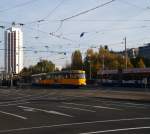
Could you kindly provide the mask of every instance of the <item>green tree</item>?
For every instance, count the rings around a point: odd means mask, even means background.
[[[44,60],[42,60],[38,62],[32,69],[32,70],[34,74],[39,73],[44,73],[51,72],[55,70],[55,65],[50,61]]]
[[[20,74],[25,76],[34,74],[43,73],[51,72],[55,70],[55,65],[50,61],[44,60],[39,61],[36,65],[32,66],[31,65],[28,69],[27,67],[23,68],[21,72],[20,73]]]

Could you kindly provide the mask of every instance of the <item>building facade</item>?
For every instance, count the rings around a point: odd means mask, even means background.
[[[145,44],[144,46],[140,47],[139,48],[139,55],[145,58],[146,58],[150,59],[150,43]]]
[[[12,27],[8,29],[5,32],[5,72],[8,74],[12,73],[17,74],[22,70],[23,66],[23,33],[21,29],[16,27]]]

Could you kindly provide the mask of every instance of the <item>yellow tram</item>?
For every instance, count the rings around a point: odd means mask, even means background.
[[[85,71],[81,70],[72,70],[68,71],[61,71],[46,73],[32,75],[32,83],[33,85],[48,86],[61,86],[76,87],[85,86],[86,84],[86,82]]]

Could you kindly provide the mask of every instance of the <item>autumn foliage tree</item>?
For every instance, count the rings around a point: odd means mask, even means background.
[[[71,62],[71,69],[76,70],[81,70],[83,66],[82,57],[82,55],[80,51],[81,50],[77,50],[72,53]]]
[[[73,69],[83,69],[86,71],[86,75],[89,80],[90,76],[90,71],[91,73],[92,78],[96,78],[97,76],[97,72],[100,70],[105,70],[110,69],[108,70],[117,69],[121,70],[126,68],[126,61],[127,59],[127,68],[135,68],[133,67],[140,68],[144,68],[145,66],[145,60],[142,58],[136,57],[138,58],[133,59],[129,57],[125,58],[125,55],[123,54],[114,52],[109,50],[110,49],[106,46],[100,46],[100,47],[97,52],[92,49],[91,48],[86,51],[86,54],[83,60],[82,59],[82,55],[80,51],[78,50],[77,50],[72,53],[71,62],[70,68]],[[149,62],[146,63],[149,64]]]
[[[89,78],[90,74],[90,70],[92,74],[92,78],[96,78],[97,77],[97,73],[101,68],[101,70],[112,69],[124,69],[125,67],[125,59],[122,55],[114,53],[115,52],[109,51],[108,47],[101,47],[103,46],[100,47],[98,52],[94,52],[93,49],[88,49],[86,53],[86,56],[84,60],[84,69],[85,69],[87,74],[87,78]],[[129,58],[127,58],[127,65],[129,69],[130,67],[131,69],[132,65]],[[90,69],[91,66],[91,71]]]
[[[143,59],[141,58],[138,63],[138,67],[141,68],[145,68],[145,65]]]

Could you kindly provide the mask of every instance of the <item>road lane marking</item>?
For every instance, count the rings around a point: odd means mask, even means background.
[[[71,109],[76,110],[89,112],[97,112],[92,110],[87,109],[83,109],[75,107],[62,106],[58,106],[61,108]]]
[[[82,106],[86,106],[95,108],[106,109],[117,110],[121,110],[121,109],[109,107],[100,106],[96,106],[84,104],[79,103],[81,104],[73,103],[69,103],[63,102],[63,104],[75,105]]]
[[[68,126],[81,125],[91,124],[102,123],[116,122],[125,121],[129,121],[144,120],[150,120],[150,117],[145,117],[141,118],[131,118],[121,119],[107,120],[97,121],[85,122],[71,123],[62,124],[52,125],[42,126],[28,127],[24,128],[12,129],[4,130],[0,130],[0,133],[12,132],[23,131],[27,130],[40,129],[47,128],[62,127]]]
[[[105,100],[107,101],[103,100],[105,101],[101,100],[100,101],[101,102],[103,102],[108,104],[109,102],[109,104],[112,103],[114,105],[122,106],[131,107],[142,108],[146,108],[150,107],[150,105],[148,104],[132,103],[130,102],[121,102],[111,101]],[[99,101],[98,101],[98,102],[99,102]]]
[[[8,104],[0,105],[0,107],[8,106],[12,106],[24,104],[31,103],[29,102],[22,102],[18,103],[12,103]]]
[[[121,110],[121,109],[109,107],[99,106],[92,106],[95,108],[107,109],[116,110]]]
[[[34,110],[37,111],[35,110],[39,111],[51,114],[59,115],[69,117],[73,117],[73,116],[63,113],[56,111],[50,110],[50,111],[42,109],[30,107],[22,106],[18,106],[19,108],[28,109],[32,109],[33,112]]]
[[[120,103],[116,104],[112,103],[113,104],[105,104],[107,105],[111,105],[120,107],[125,108],[136,108],[137,109],[139,108],[142,109],[140,108],[144,109],[149,107],[143,106],[137,106],[124,104],[118,104]]]
[[[14,103],[25,101],[29,101],[34,99],[38,99],[36,98],[40,99],[44,97],[49,97],[47,96],[51,94],[45,94],[46,93],[48,92],[44,91],[39,94],[35,95],[25,95],[20,97],[14,98],[16,99],[12,101],[8,101],[2,102],[0,103],[3,107],[3,104],[8,103],[9,104],[13,102]],[[43,94],[43,93],[44,93],[44,94]]]
[[[2,111],[0,111],[0,113],[13,116],[18,118],[26,120],[27,118],[22,116],[10,113]]]
[[[127,131],[135,130],[146,129],[150,129],[150,126],[146,126],[144,127],[138,127],[130,128],[116,129],[109,130],[97,131],[93,132],[79,133],[82,134],[94,134],[107,133],[114,132]]]
[[[55,111],[47,111],[51,114],[62,115],[62,116],[73,117],[73,116],[59,112]]]

